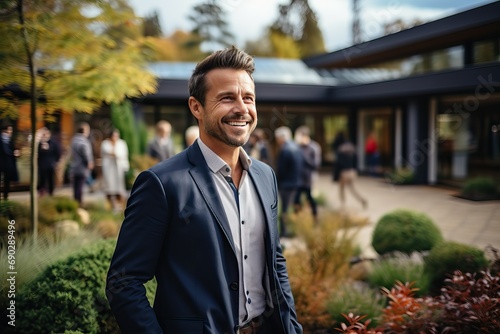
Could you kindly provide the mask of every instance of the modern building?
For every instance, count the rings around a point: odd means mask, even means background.
[[[316,140],[322,145],[325,168],[335,159],[330,146],[338,131],[345,131],[357,145],[360,170],[366,171],[366,160],[363,145],[369,133],[374,132],[378,142],[382,172],[404,167],[414,169],[417,182],[427,184],[460,182],[474,176],[492,176],[500,179],[500,1],[489,4],[373,40],[354,45],[345,49],[300,60],[267,59],[257,58],[255,76],[260,127],[268,133],[271,140],[275,128],[285,124],[293,129],[304,124],[309,125]],[[150,125],[161,119],[168,119],[180,133],[195,121],[187,107],[187,82],[195,63],[154,63],[150,68],[159,76],[159,91],[136,102],[136,107]]]

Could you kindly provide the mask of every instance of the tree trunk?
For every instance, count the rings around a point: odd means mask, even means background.
[[[36,137],[36,127],[37,121],[36,106],[37,102],[36,79],[36,70],[34,62],[33,53],[30,49],[28,34],[25,25],[23,6],[23,0],[18,0],[18,11],[19,21],[21,25],[21,31],[25,49],[30,76],[30,92],[31,100],[30,107],[31,129],[32,138],[31,143],[30,172],[30,199],[33,240],[36,242],[38,233],[38,213],[37,192],[38,176],[37,151],[38,149]]]

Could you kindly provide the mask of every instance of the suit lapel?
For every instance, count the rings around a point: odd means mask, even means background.
[[[265,189],[269,189],[269,185],[264,183],[265,178],[261,176],[262,170],[255,165],[257,164],[253,164],[250,168],[249,174],[257,192],[264,212],[265,217],[266,229],[267,234],[271,242],[271,247],[274,247],[274,243],[275,237],[273,234],[273,228],[271,228],[271,224],[273,224],[272,217],[272,211],[271,206],[273,199],[269,194],[265,192]]]
[[[194,166],[189,172],[201,193],[210,211],[211,211],[220,227],[223,231],[236,255],[234,243],[228,220],[226,215],[214,181],[213,180],[210,171],[197,142],[196,142],[188,148],[188,159]]]

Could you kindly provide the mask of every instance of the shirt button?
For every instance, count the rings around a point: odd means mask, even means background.
[[[237,291],[239,286],[238,283],[234,282],[233,281],[230,285],[230,289],[234,291]]]
[[[244,259],[247,259],[249,257],[246,255],[244,255]]]
[[[249,305],[250,303],[251,305],[251,299],[249,298],[247,300]]]
[[[226,172],[230,172],[230,169],[228,168],[226,168]]]
[[[249,291],[246,291],[246,294],[249,295]]]
[[[240,222],[244,225],[245,223],[245,221]]]

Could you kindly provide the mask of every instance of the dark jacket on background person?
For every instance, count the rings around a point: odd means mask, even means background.
[[[5,141],[1,137],[0,150],[0,170],[1,172],[9,175],[10,181],[15,182],[19,180],[18,176],[18,172],[16,160],[16,156],[14,154],[14,148],[11,140]]]
[[[282,146],[278,154],[276,165],[276,173],[279,190],[296,189],[300,184],[300,183],[304,161],[301,150],[297,144],[290,140],[287,140]]]
[[[121,328],[128,333],[234,333],[239,317],[239,271],[235,245],[225,211],[210,170],[197,141],[184,151],[140,174],[133,187],[125,213],[125,217],[108,274],[106,292],[113,312]],[[277,218],[278,198],[275,175],[269,166],[253,158],[248,174],[255,186],[265,215],[265,233],[264,237],[266,274],[262,279],[269,282],[269,290],[274,310],[268,320],[278,329],[275,334],[303,333],[298,323],[277,229]],[[152,308],[147,300],[144,284],[154,277],[157,281],[156,297]],[[192,278],[203,276],[202,280]]]
[[[55,168],[57,164],[61,157],[61,148],[58,142],[52,137],[45,143],[49,144],[47,149],[42,148],[42,142],[39,143],[38,152],[38,165],[40,170],[51,169]]]
[[[314,146],[310,144],[304,144],[299,146],[303,156],[303,162],[301,170],[299,186],[310,188],[312,184],[312,176],[314,172],[318,169],[318,161],[317,157],[318,153]]]

